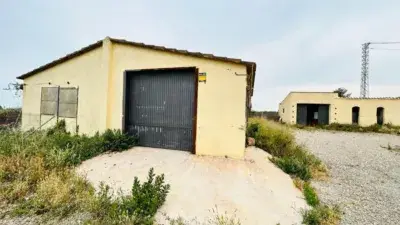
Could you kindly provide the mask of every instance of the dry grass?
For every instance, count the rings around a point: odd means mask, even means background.
[[[329,175],[328,170],[326,166],[326,165],[321,163],[321,164],[316,165],[313,167],[311,169],[312,178],[316,180],[323,181],[327,181],[329,179]]]
[[[88,211],[87,205],[95,199],[94,189],[87,181],[75,174],[73,166],[87,159],[107,151],[120,151],[130,148],[136,143],[136,139],[120,132],[109,130],[102,134],[97,134],[92,137],[72,135],[65,131],[65,123],[60,122],[53,128],[46,131],[31,132],[27,133],[16,130],[8,129],[0,130],[0,217],[6,214],[13,215],[40,215],[44,217],[64,217],[76,212]]]
[[[36,205],[34,206],[41,211],[35,211],[35,213],[47,212],[55,216],[64,216],[74,211],[82,211],[86,208],[87,204],[93,197],[94,189],[87,181],[77,175],[69,169],[58,171],[53,171],[46,177],[38,183],[36,193],[30,204]]]
[[[393,146],[388,143],[388,145],[386,146],[381,146],[381,147],[386,149],[390,151],[396,152],[400,152],[400,146],[398,145]]]
[[[295,177],[294,179],[293,177],[293,183],[295,187],[301,191],[303,191],[303,189],[304,181],[299,178]]]
[[[28,158],[20,154],[18,155],[13,155],[8,157],[0,155],[0,200],[5,201],[9,203],[14,203],[22,200],[33,192],[34,192],[37,183],[45,177],[49,173],[45,168],[44,161],[42,157],[30,157]]]

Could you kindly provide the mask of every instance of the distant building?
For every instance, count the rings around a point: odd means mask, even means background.
[[[390,123],[394,125],[400,125],[400,97],[364,98],[347,98],[339,97],[338,93],[328,92],[290,92],[280,104],[279,107],[279,114],[281,121],[290,124],[312,125],[321,124],[339,123],[342,124],[358,124],[362,126],[367,126],[375,124],[385,124]]]

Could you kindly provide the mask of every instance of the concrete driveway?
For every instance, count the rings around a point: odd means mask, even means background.
[[[105,154],[84,162],[78,169],[79,173],[86,174],[88,180],[98,186],[99,182],[103,181],[115,190],[122,189],[125,193],[129,193],[135,176],[144,181],[150,168],[154,167],[156,174],[164,173],[167,182],[172,186],[166,202],[157,215],[157,221],[163,224],[165,219],[164,213],[172,218],[181,217],[188,221],[206,222],[217,213],[213,212],[217,209],[219,214],[225,214],[239,218],[242,224],[301,224],[301,209],[307,207],[301,192],[295,188],[290,177],[272,164],[268,159],[269,154],[257,148],[250,148],[246,150],[245,159],[241,160],[215,157],[196,156],[186,152],[170,150],[138,147],[121,153]]]

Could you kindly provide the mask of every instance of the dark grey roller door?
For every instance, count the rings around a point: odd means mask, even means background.
[[[328,125],[329,123],[329,105],[319,105],[318,108],[318,124],[324,125]]]
[[[297,118],[296,123],[300,125],[307,125],[307,105],[303,104],[297,104]]]
[[[152,147],[185,150],[189,151],[193,149],[193,132],[194,112],[195,90],[195,69],[172,69],[170,70],[164,70],[134,71],[126,73],[126,102],[125,109],[126,113],[125,126],[128,133],[139,136],[139,144],[143,146]]]

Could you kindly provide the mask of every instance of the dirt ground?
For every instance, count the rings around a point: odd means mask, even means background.
[[[170,150],[136,147],[131,150],[119,153],[107,154],[94,158],[85,162],[78,168],[78,172],[84,175],[97,186],[102,180],[116,190],[120,189],[128,194],[136,175],[142,182],[146,178],[148,171],[152,166],[157,174],[164,173],[166,180],[171,186],[171,190],[164,205],[157,214],[157,221],[162,224],[165,222],[165,215],[174,218],[181,217],[188,221],[206,222],[216,214],[226,214],[240,219],[241,223],[254,225],[259,224],[301,224],[301,210],[307,207],[301,192],[295,188],[290,177],[272,164],[268,159],[269,154],[257,148],[246,149],[245,160],[240,160],[214,157],[196,156],[187,152]]]

